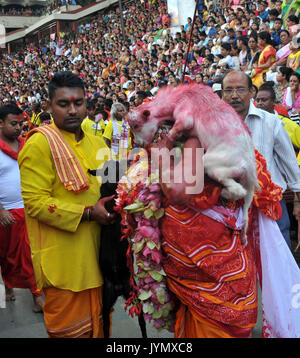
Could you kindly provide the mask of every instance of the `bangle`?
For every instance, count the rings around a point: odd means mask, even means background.
[[[88,207],[87,206],[86,211],[87,216],[86,221],[90,221],[90,208]]]
[[[91,207],[85,207],[84,211],[85,217],[85,221],[91,221]]]
[[[292,202],[296,203],[300,203],[300,200],[295,200]]]
[[[93,215],[94,211],[94,207],[92,207],[94,206],[90,207],[90,216],[89,221],[94,221],[94,216]]]

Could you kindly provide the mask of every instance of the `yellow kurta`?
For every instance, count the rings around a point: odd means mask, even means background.
[[[284,125],[284,127],[286,130],[290,138],[292,143],[295,147],[300,148],[300,127],[297,123],[290,119],[281,115],[279,115],[279,118],[283,121]],[[300,152],[297,157],[297,161],[300,166]]]
[[[40,117],[41,113],[43,113],[43,111],[37,114],[35,113],[32,114],[31,120],[31,124],[32,122],[35,126],[39,127],[41,124]],[[53,119],[51,114],[48,110],[49,115],[50,113],[51,120],[53,123]]]
[[[76,142],[74,134],[60,130],[63,136],[77,158],[88,179],[89,187],[87,191],[76,194],[72,191],[67,191],[64,187],[58,176],[47,139],[43,134],[37,133],[31,136],[25,144],[19,155],[18,161],[20,166],[22,195],[24,200],[25,212],[33,263],[38,289],[45,287],[52,286],[57,288],[71,290],[76,292],[101,286],[103,282],[102,276],[98,266],[100,239],[100,226],[95,222],[80,222],[85,207],[95,205],[100,196],[100,183],[98,178],[87,173],[87,169],[96,169],[102,166],[105,161],[99,152],[99,148],[108,153],[108,149],[102,138],[85,134],[82,140]]]
[[[102,136],[105,129],[105,124],[103,119],[102,119],[97,123],[87,117],[87,118],[84,119],[81,126],[82,130],[86,133],[92,135]]]

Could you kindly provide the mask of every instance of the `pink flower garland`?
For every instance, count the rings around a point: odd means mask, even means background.
[[[129,255],[134,255],[137,268],[137,272],[134,273],[134,278],[138,285],[134,287],[136,291],[126,303],[126,308],[131,304],[130,314],[137,313],[138,315],[142,308],[146,320],[154,321],[153,326],[159,330],[166,329],[172,332],[174,331],[175,316],[174,311],[174,304],[167,286],[166,275],[162,265],[161,238],[161,234],[159,226],[159,221],[164,215],[164,210],[162,206],[162,195],[160,187],[154,180],[156,178],[150,177],[149,179],[141,181],[136,185],[130,185],[129,181],[120,183],[117,190],[118,196],[116,210],[122,214],[122,229],[124,236],[128,238],[130,244],[129,251]],[[133,272],[133,259],[129,257],[128,262]]]

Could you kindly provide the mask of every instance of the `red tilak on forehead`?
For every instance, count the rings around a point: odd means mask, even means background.
[[[70,98],[70,102],[74,102],[75,98],[76,97],[72,96]]]

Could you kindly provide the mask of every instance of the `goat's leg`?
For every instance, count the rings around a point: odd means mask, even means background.
[[[104,338],[109,338],[110,336],[110,316],[111,310],[115,303],[117,299],[117,296],[114,289],[114,285],[107,280],[104,280],[103,291],[103,305],[102,310],[103,324]]]
[[[138,318],[139,325],[141,330],[142,336],[143,338],[147,338],[146,323],[144,317],[143,312],[141,312]]]
[[[103,327],[104,337],[105,339],[109,338],[110,334],[110,316],[109,318],[110,312],[110,308],[111,310],[109,299],[107,283],[104,282],[103,289],[103,305],[102,309]]]

